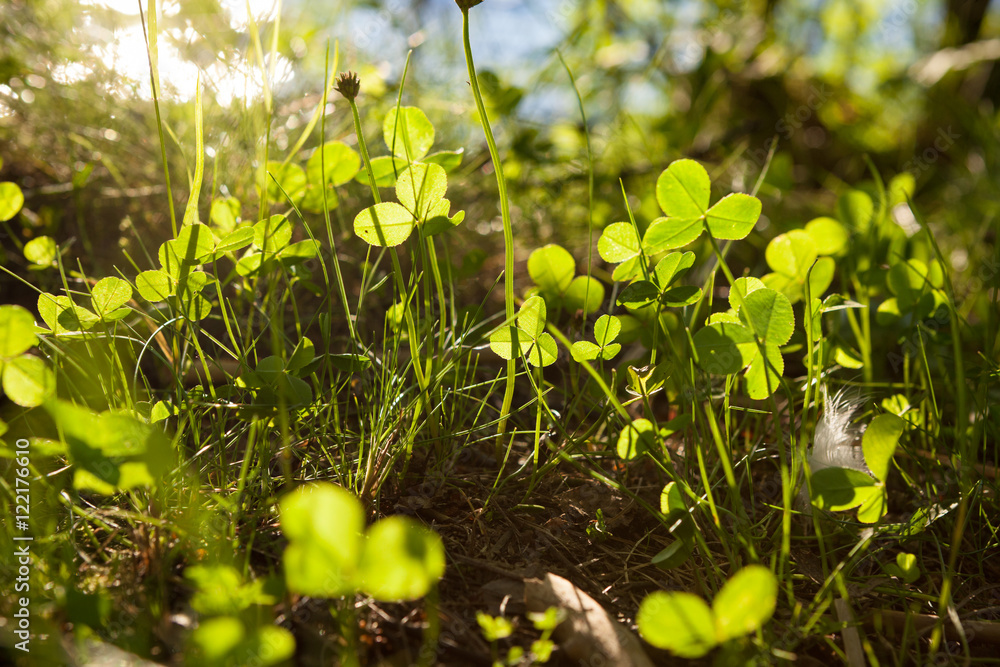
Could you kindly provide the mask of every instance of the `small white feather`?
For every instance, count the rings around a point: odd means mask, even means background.
[[[860,445],[865,426],[854,424],[851,419],[863,403],[861,399],[847,397],[842,390],[830,397],[824,385],[822,390],[824,397],[824,411],[817,424],[813,446],[809,456],[809,463],[812,474],[823,468],[834,467],[842,467],[868,472]]]

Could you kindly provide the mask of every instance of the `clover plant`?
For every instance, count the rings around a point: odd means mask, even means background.
[[[761,628],[773,615],[777,600],[778,580],[770,570],[760,565],[750,565],[737,572],[721,589],[710,606],[699,595],[683,592],[655,592],[647,596],[641,603],[636,620],[641,636],[652,645],[684,658],[700,658],[720,644],[738,639]]]
[[[869,472],[848,468],[834,467],[824,468],[813,473],[811,479],[813,502],[818,508],[833,511],[842,511],[858,508],[857,518],[863,523],[875,523],[886,514],[887,493],[885,486],[894,452],[905,427],[904,420],[893,414],[882,414],[875,417],[865,430],[862,439],[862,450]]]
[[[413,600],[425,596],[443,575],[445,564],[443,543],[436,534],[408,517],[394,516],[380,520],[366,530],[363,509],[355,496],[341,487],[325,482],[301,487],[282,498],[279,504],[280,525],[289,542],[284,552],[285,578],[289,591],[311,596],[334,598],[361,592],[383,601]]]

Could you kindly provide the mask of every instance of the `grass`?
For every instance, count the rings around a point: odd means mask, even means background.
[[[665,163],[651,192],[623,192],[625,221],[557,242],[588,245],[587,274],[577,276],[573,255],[554,245],[531,249],[518,242],[501,157],[474,65],[465,5],[462,32],[472,97],[496,177],[503,234],[503,271],[480,279],[471,297],[459,275],[467,239],[455,208],[494,202],[485,185],[434,146],[435,130],[421,110],[403,104],[404,84],[384,128],[385,147],[366,137],[356,77],[341,75],[337,89],[349,102],[357,153],[342,139],[328,141],[325,115],[337,54],[314,120],[282,161],[268,161],[270,128],[262,141],[259,212],[244,221],[197,202],[205,170],[200,98],[195,106],[195,184],[180,229],[116,276],[89,276],[52,242],[24,246],[31,273],[2,268],[37,296],[38,316],[14,305],[1,309],[5,456],[13,462],[0,485],[8,517],[30,505],[29,532],[7,522],[0,534],[9,554],[26,531],[34,537],[24,606],[11,596],[2,605],[4,651],[27,664],[58,664],[102,641],[169,664],[373,664],[389,655],[406,664],[575,663],[551,616],[528,617],[519,604],[525,579],[560,573],[641,635],[654,662],[683,658],[697,664],[766,664],[795,659],[850,664],[997,664],[997,492],[998,290],[960,295],[931,226],[922,220],[906,175],[847,187],[830,215],[771,238],[756,230],[762,204],[754,192],[730,194],[693,159]],[[838,389],[855,398],[861,443],[846,434],[838,446],[862,448],[864,465],[820,467],[814,440]],[[26,605],[31,615],[32,654],[19,653],[11,619]],[[737,268],[729,249],[763,248],[758,278]],[[906,238],[890,211],[909,204],[922,230]],[[371,202],[347,213],[345,193],[367,186]],[[588,218],[597,211],[588,136]],[[658,217],[633,212],[630,197],[654,204]],[[511,627],[483,590],[502,593]],[[480,192],[471,202],[445,199],[449,189]],[[525,272],[515,275],[517,251],[532,251]],[[172,131],[157,113],[162,151]],[[494,291],[503,279],[503,313]],[[267,61],[254,28],[258,61]],[[604,264],[590,266],[595,245]]]

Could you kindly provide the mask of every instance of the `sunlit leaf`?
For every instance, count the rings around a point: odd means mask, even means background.
[[[692,337],[697,351],[699,365],[708,372],[719,375],[726,375],[736,373],[747,366],[757,353],[757,346],[752,331],[741,324],[718,322],[702,328]]]
[[[379,156],[371,159],[371,168],[375,178],[377,186],[381,188],[392,187],[395,183],[398,176],[407,168],[408,164],[406,160],[389,156]],[[355,175],[355,180],[359,182],[363,185],[369,185],[369,179],[367,169],[362,169]]]
[[[864,472],[848,468],[830,467],[818,470],[812,474],[811,483],[814,504],[821,509],[833,511],[841,511],[860,506],[874,495],[881,493],[881,489],[874,478]]]
[[[659,175],[656,186],[656,197],[661,209],[667,217],[689,220],[702,218],[709,206],[710,190],[710,180],[708,174],[700,164],[691,159],[681,159],[673,162]]]
[[[254,245],[267,253],[276,253],[283,249],[291,241],[292,230],[290,221],[284,215],[272,215],[267,220],[263,220],[253,225],[254,239]]]
[[[372,206],[360,212],[356,217],[354,223],[354,230],[356,234],[370,245],[385,247],[391,247],[400,245],[410,236],[415,224],[414,216],[402,206],[393,202],[383,202]]]
[[[595,323],[594,327],[595,339],[599,345],[604,346],[610,343],[616,339],[621,331],[622,327],[621,321],[618,317],[610,315],[602,315]]]
[[[642,241],[642,249],[648,256],[664,251],[682,247],[696,240],[703,231],[703,218],[662,217],[654,220],[647,229]]]
[[[849,227],[858,232],[864,232],[868,230],[874,214],[874,205],[870,196],[861,190],[850,190],[840,197],[837,203],[838,218]]]
[[[289,543],[284,552],[285,580],[291,592],[319,597],[337,597],[353,592],[360,584],[360,560],[363,548],[364,514],[359,501],[347,490],[329,483],[318,483],[301,487],[282,498],[278,504],[281,528]]]
[[[713,601],[712,610],[715,617],[716,634],[718,641],[722,642],[742,636],[758,629],[771,618],[776,606],[778,587],[778,580],[770,570],[760,565],[749,565],[738,572],[725,584]]]
[[[175,462],[171,441],[160,427],[145,423],[128,414],[111,412],[98,414],[64,401],[46,400],[44,405],[57,426],[62,437],[68,446],[71,463],[74,467],[74,488],[87,489],[107,495],[141,486],[155,486],[163,481]]]
[[[571,254],[561,246],[554,244],[549,244],[533,251],[528,259],[527,266],[530,277],[543,293],[548,295],[557,296],[566,291],[573,279],[576,269],[576,263]]]
[[[37,344],[38,339],[34,331],[34,319],[29,311],[18,305],[0,305],[0,359],[9,359],[17,356],[25,352]],[[46,298],[43,294],[40,299]]]
[[[645,452],[656,448],[656,433],[653,425],[649,420],[640,418],[635,420],[621,431],[617,443],[617,452],[619,457],[625,460],[633,460]]]
[[[48,398],[54,395],[56,387],[56,381],[54,373],[42,359],[34,356],[25,354],[3,363],[2,382],[4,392],[11,401],[22,407],[35,407],[40,405]]]
[[[600,256],[609,263],[619,263],[638,257],[641,251],[639,238],[633,226],[626,222],[617,222],[606,227],[598,241],[598,248]]]
[[[602,283],[591,277],[581,275],[574,278],[563,294],[563,301],[566,307],[573,311],[581,311],[586,316],[596,312],[601,309],[605,296],[605,289]]]
[[[812,239],[819,255],[839,255],[846,250],[850,237],[850,232],[838,221],[829,217],[819,217],[806,224],[805,231]]]
[[[48,236],[39,236],[27,242],[24,246],[23,252],[26,259],[33,264],[37,266],[49,266],[54,263],[58,253],[58,247],[54,239]]]
[[[681,658],[698,658],[705,655],[717,645],[715,624],[712,612],[707,603],[700,597],[690,593],[657,591],[647,596],[641,604],[636,619],[637,626],[642,637],[653,646],[667,650]]]
[[[762,208],[761,201],[751,195],[740,193],[733,193],[721,199],[706,212],[706,220],[708,228],[714,239],[737,240],[745,238],[753,229],[759,219]]]
[[[453,151],[440,151],[426,156],[423,161],[430,164],[437,164],[443,167],[446,172],[451,172],[461,164],[464,154],[464,149],[461,148]]]
[[[693,252],[674,252],[669,254],[659,261],[656,266],[653,273],[654,279],[662,291],[667,288],[688,269],[693,265],[696,258]]]
[[[747,387],[750,398],[757,400],[763,400],[776,391],[780,385],[781,378],[784,372],[784,361],[778,345],[769,343],[764,346],[765,356],[758,354],[752,360],[746,374]]]
[[[764,283],[760,279],[753,277],[740,277],[735,280],[729,292],[729,302],[732,309],[738,312],[743,307],[744,299],[751,293],[766,287]]]
[[[397,108],[393,107],[388,113],[383,124],[383,136],[386,145],[394,155],[405,160],[416,161],[427,155],[434,142],[435,136],[435,130],[424,112],[417,107],[403,106],[398,109],[399,113],[397,123]]]
[[[22,208],[24,201],[23,193],[17,184],[10,182],[0,182],[0,223],[12,219]]]
[[[233,197],[215,199],[212,203],[210,211],[210,221],[215,227],[221,235],[227,234],[236,228],[240,215],[240,201]]]
[[[230,253],[241,249],[249,245],[253,242],[255,235],[254,227],[249,226],[245,226],[233,230],[228,234],[222,238],[216,248],[216,253]]]
[[[788,298],[778,292],[768,289],[760,289],[752,292],[745,297],[743,306],[740,312],[754,333],[764,342],[775,345],[783,345],[790,339],[794,330],[794,313]]]
[[[261,175],[262,182],[266,184],[268,200],[281,205],[286,205],[290,202],[297,205],[301,200],[305,192],[308,181],[305,171],[298,165],[294,163],[289,163],[285,165],[278,161],[268,161],[267,166],[267,172]]]
[[[904,430],[905,424],[904,420],[896,415],[887,413],[876,416],[865,430],[862,441],[862,445],[865,461],[870,471],[878,479],[884,481],[888,478],[889,465],[898,442]]]
[[[806,274],[816,259],[817,255],[816,245],[811,236],[803,230],[795,230],[778,236],[769,242],[765,252],[766,261],[773,271],[791,278],[805,278]]]
[[[155,303],[164,300],[173,294],[172,282],[169,276],[165,272],[158,270],[153,270],[140,273],[136,278],[136,288],[140,295],[148,301]]]
[[[549,333],[542,333],[537,338],[527,354],[526,358],[529,364],[539,367],[546,367],[556,362],[558,357],[558,348],[554,338]]]
[[[133,294],[131,285],[126,281],[116,277],[106,277],[96,283],[92,292],[92,304],[97,315],[103,317],[127,303],[131,299]]]
[[[414,164],[401,173],[395,187],[399,203],[421,220],[427,220],[447,192],[447,176],[444,169],[440,165]]]
[[[545,300],[541,297],[535,296],[526,300],[522,305],[517,316],[517,325],[521,330],[525,332],[533,339],[539,337],[544,331],[547,318],[547,310]]]
[[[328,185],[339,186],[353,179],[361,167],[361,160],[359,154],[341,141],[330,141],[315,151],[308,161],[306,168],[307,179],[310,184],[319,186]]]

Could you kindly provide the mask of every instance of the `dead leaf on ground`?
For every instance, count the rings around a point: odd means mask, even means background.
[[[591,597],[567,580],[549,572],[543,580],[529,579],[525,581],[525,603],[529,611],[542,612],[552,606],[564,609],[568,618],[555,630],[554,637],[566,654],[575,660],[589,661],[597,655],[603,657],[605,664],[621,667],[652,667],[653,664],[645,653],[637,637],[614,619]]]

